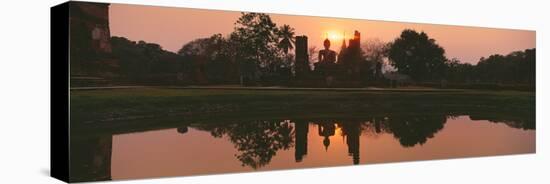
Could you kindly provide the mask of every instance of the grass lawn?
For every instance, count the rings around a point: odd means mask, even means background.
[[[447,114],[473,114],[482,112],[486,114],[496,114],[500,116],[523,117],[535,117],[535,92],[466,90],[448,91],[338,91],[286,90],[267,90],[179,89],[157,88],[138,88],[129,89],[77,90],[71,91],[70,97],[71,115],[71,128],[86,129],[101,127],[133,128],[141,126],[147,126],[170,117],[177,117],[175,121],[210,120],[224,120],[233,118],[300,117],[315,117],[343,115],[350,116],[397,114],[440,113]]]

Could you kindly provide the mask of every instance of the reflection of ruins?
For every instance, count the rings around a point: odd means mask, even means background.
[[[346,138],[346,142],[348,147],[348,153],[353,159],[353,164],[358,164],[359,162],[359,153],[360,143],[361,125],[359,122],[346,122],[342,123],[342,130],[343,134]]]
[[[302,119],[292,120],[259,120],[239,122],[218,122],[184,123],[179,124],[169,132],[176,133],[193,140],[193,131],[209,132],[213,138],[225,139],[232,144],[236,152],[234,156],[241,166],[253,169],[258,169],[268,165],[275,156],[282,150],[289,150],[294,152],[294,162],[308,162],[307,156],[312,154],[312,148],[307,146],[319,144],[308,144],[308,140],[322,141],[322,150],[332,150],[327,154],[340,153],[347,153],[350,164],[359,164],[361,149],[370,146],[363,143],[363,148],[360,141],[361,135],[391,134],[403,148],[413,147],[427,143],[431,138],[435,137],[437,132],[441,131],[450,116],[443,114],[388,115],[366,116],[359,118]],[[115,132],[92,135],[73,134],[71,138],[71,181],[94,181],[111,179],[111,159],[113,147],[112,138],[115,134],[127,133],[147,130],[128,130],[128,132]],[[480,119],[487,120],[498,119],[498,123],[504,123],[512,128],[534,130],[534,120],[522,117],[509,118],[505,117],[498,118],[491,116],[486,118],[480,116],[469,116],[473,119]],[[344,149],[340,150],[334,150],[334,144],[341,144],[341,141],[330,142],[336,138],[342,137]],[[192,147],[188,147],[190,152],[197,151]],[[317,153],[318,147],[314,149],[313,154]],[[214,154],[228,154],[223,152]],[[210,144],[206,140],[204,144]],[[211,166],[215,167],[215,163]]]
[[[326,120],[282,120],[260,121],[227,123],[215,124],[189,124],[190,127],[205,131],[209,131],[215,137],[221,138],[226,136],[232,142],[239,153],[235,155],[237,159],[241,161],[243,166],[247,166],[256,169],[267,165],[279,150],[285,150],[294,145],[294,152],[295,162],[302,162],[308,154],[308,136],[317,136],[322,137],[323,150],[329,150],[331,143],[330,137],[341,136],[347,147],[347,153],[351,158],[351,163],[356,164],[360,164],[360,138],[362,133],[373,134],[380,134],[391,133],[399,142],[404,147],[411,147],[420,144],[426,143],[428,139],[433,138],[434,134],[442,129],[448,116],[441,114],[433,114],[431,115],[376,116],[358,119]],[[310,126],[316,126],[317,131],[313,134],[309,134]],[[187,127],[183,128],[180,127],[176,130],[180,133],[187,133]]]
[[[359,143],[360,143],[359,139],[361,132],[361,122],[346,122],[342,123],[324,122],[319,122],[321,123],[316,123],[318,127],[318,134],[323,137],[323,145],[325,146],[325,150],[329,150],[328,149],[330,145],[330,141],[329,137],[336,135],[336,129],[337,125],[342,131],[342,135],[341,133],[342,138],[346,140],[346,143],[348,147],[348,153],[353,159],[353,164],[359,164]]]
[[[70,139],[70,182],[89,181],[94,181],[111,180],[111,165],[112,143],[112,135],[106,135],[102,136],[97,136],[75,139]]]
[[[307,146],[308,148],[307,140],[309,125],[309,123],[301,121],[302,122],[295,122],[295,161],[297,162],[301,162],[304,156],[307,155]]]

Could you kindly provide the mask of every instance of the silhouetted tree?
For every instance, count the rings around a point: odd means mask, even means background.
[[[487,82],[500,83],[522,83],[527,84],[534,85],[535,81],[535,59],[536,51],[533,47],[533,49],[528,49],[524,51],[518,51],[512,52],[507,55],[502,55],[498,54],[492,55],[486,58],[482,57],[476,66],[475,69],[479,80]]]
[[[118,69],[116,74],[121,78],[137,82],[142,82],[159,83],[172,81],[176,80],[176,74],[179,70],[183,58],[174,53],[164,50],[161,46],[157,44],[140,41],[139,42],[131,41],[123,37],[111,37],[112,52],[113,56],[118,60]]]
[[[267,14],[259,13],[242,13],[241,17],[236,21],[234,31],[230,34],[229,39],[235,46],[236,59],[240,64],[241,79],[246,84],[255,84],[262,81],[266,83],[270,83],[283,78],[289,78],[291,74],[290,68],[293,58],[291,55],[287,54],[289,50],[293,48],[294,39],[293,41],[294,29],[287,25],[283,25],[280,30]]]
[[[247,81],[256,82],[263,73],[269,71],[267,68],[271,62],[274,62],[281,59],[282,53],[278,46],[279,41],[276,35],[278,31],[276,25],[267,14],[259,13],[242,13],[241,17],[236,21],[234,31],[230,34],[230,39],[238,44],[236,49],[237,53],[237,59],[241,61],[241,69],[242,77]]]
[[[388,52],[388,57],[392,66],[398,69],[398,72],[411,76],[415,80],[421,81],[430,80],[437,80],[442,78],[445,70],[445,61],[447,60],[445,56],[445,50],[437,44],[434,39],[429,38],[427,34],[423,32],[419,33],[411,29],[407,29],[401,32],[400,37],[394,40],[390,45]]]
[[[293,62],[295,58],[293,54],[289,54],[289,50],[293,50],[295,42],[294,35],[294,28],[290,27],[290,26],[285,24],[278,29],[277,34],[279,40],[278,47],[283,51],[284,55],[284,60],[276,60],[276,62],[273,62],[273,66],[269,67],[272,71],[271,72],[272,81],[277,82],[288,82],[292,74],[291,67]]]
[[[278,36],[280,40],[278,44],[278,47],[286,54],[288,54],[289,50],[293,49],[295,41],[294,40],[294,28],[292,28],[288,25],[284,24],[286,25],[281,26],[277,32],[277,36]]]
[[[472,81],[475,77],[474,69],[474,65],[473,65],[469,63],[463,63],[459,60],[455,58],[452,59],[446,62],[446,67],[447,69],[445,75],[447,80],[451,82],[457,82],[464,83],[464,82],[468,83]]]
[[[478,63],[475,65],[468,63],[464,63],[455,58],[452,59],[446,62],[446,72],[445,76],[448,81],[455,83],[465,83],[471,85],[479,83],[486,88],[492,88],[501,84],[525,86],[530,87],[532,90],[535,83],[535,48],[522,51],[515,51],[505,55],[495,54],[488,57],[481,57]]]
[[[386,56],[389,45],[389,44],[384,42],[379,39],[375,38],[377,39],[371,39],[367,40],[362,44],[362,48],[365,54],[366,59],[371,62],[379,63],[383,63]]]
[[[309,59],[310,67],[312,67],[314,63],[318,61],[319,60],[318,55],[319,50],[318,49],[316,46],[312,46],[308,48]]]
[[[388,43],[382,42],[381,40],[377,39],[369,39],[362,43],[362,48],[365,54],[367,64],[365,65],[365,69],[361,69],[364,70],[371,74],[373,75],[367,77],[374,79],[379,79],[383,77],[382,74],[382,70],[385,63],[384,59],[385,60],[387,56],[388,47]]]
[[[219,54],[221,49],[221,45],[224,40],[224,38],[220,35],[222,34],[215,34],[210,37],[206,38],[199,38],[185,44],[179,49],[178,54],[185,56],[189,56],[193,55],[198,56],[203,56],[211,58],[209,59],[214,59]]]
[[[207,38],[200,38],[192,41],[182,46],[182,47],[177,53],[187,59],[185,65],[185,72],[193,76],[194,80],[201,82],[216,83],[226,83],[234,81],[238,81],[237,76],[237,67],[234,61],[233,44],[231,43],[220,34],[215,34]]]

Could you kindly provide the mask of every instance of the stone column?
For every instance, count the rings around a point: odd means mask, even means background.
[[[295,74],[296,78],[301,78],[306,77],[310,70],[309,62],[308,47],[308,43],[307,36],[303,35],[305,36],[296,36],[295,47]]]

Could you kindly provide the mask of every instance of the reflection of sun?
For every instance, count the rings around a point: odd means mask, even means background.
[[[337,122],[336,124],[335,122],[335,127],[336,127],[335,131],[335,135],[338,135],[342,136],[343,135],[342,132],[342,127],[338,126]]]

